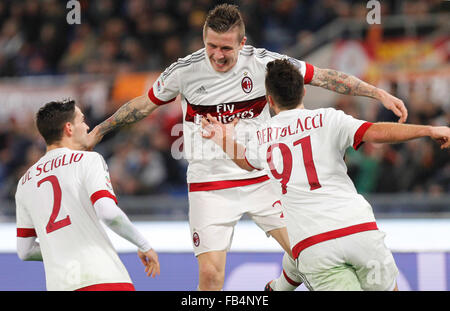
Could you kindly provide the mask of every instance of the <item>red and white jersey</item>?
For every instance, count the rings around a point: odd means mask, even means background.
[[[204,48],[174,63],[165,70],[154,83],[148,94],[149,98],[157,105],[167,104],[172,101],[180,94],[184,119],[183,124],[183,131],[184,141],[183,150],[185,158],[189,163],[187,174],[187,180],[190,186],[194,184],[198,186],[205,182],[250,179],[267,175],[263,172],[248,172],[241,169],[233,163],[225,153],[212,141],[201,136],[201,117],[209,113],[223,123],[229,123],[236,117],[241,118],[236,128],[237,138],[240,142],[247,142],[249,135],[249,129],[253,129],[269,120],[270,116],[265,96],[265,84],[266,64],[274,59],[287,58],[298,67],[304,77],[305,83],[309,83],[313,75],[313,66],[301,61],[263,49],[259,49],[246,45],[240,52],[236,65],[226,73],[214,71]],[[219,188],[198,188],[205,190],[213,190]],[[195,191],[191,186],[190,191]]]
[[[264,126],[255,131],[246,147],[246,158],[248,163],[255,168],[268,172],[271,179],[278,184],[282,205],[285,212],[288,231],[295,256],[295,246],[301,241],[314,236],[313,240],[304,242],[306,244],[319,241],[322,233],[326,235],[334,230],[351,227],[347,230],[361,230],[361,224],[371,223],[368,227],[373,228],[375,220],[371,206],[362,196],[358,194],[351,179],[347,174],[347,169],[344,159],[346,149],[351,146],[356,149],[361,145],[364,133],[370,127],[371,123],[353,118],[341,111],[329,108],[312,110],[300,109],[284,110],[274,117]]]
[[[108,169],[102,156],[95,152],[77,151],[66,148],[57,148],[49,151],[36,163],[29,169],[18,183],[16,194],[17,237],[37,236],[40,244],[45,269],[47,290],[72,290],[96,284],[107,283],[131,283],[130,277],[97,217],[93,205],[95,201],[103,197],[109,197],[117,201],[110,182]]]

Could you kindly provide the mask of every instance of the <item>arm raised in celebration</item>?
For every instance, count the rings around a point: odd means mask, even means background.
[[[331,69],[322,69],[314,66],[314,73],[310,84],[314,86],[318,86],[338,93],[348,95],[369,97],[380,101],[386,109],[390,110],[400,118],[398,123],[403,123],[406,121],[408,114],[407,110],[403,101],[396,97],[381,89],[367,83],[354,76],[350,75]]]

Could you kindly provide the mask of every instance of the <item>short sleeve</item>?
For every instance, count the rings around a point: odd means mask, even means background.
[[[304,84],[309,84],[313,78],[314,70],[314,66],[306,62],[286,55],[273,52],[269,51],[265,49],[255,49],[258,56],[257,57],[263,58],[266,64],[271,61],[275,59],[286,59],[290,61],[294,66],[298,68],[304,79]]]
[[[28,212],[22,204],[21,205],[20,199],[17,193],[16,194],[15,202],[16,204],[16,219],[17,237],[32,237],[37,236],[32,220]]]
[[[308,84],[311,82],[314,72],[314,66],[306,62],[290,57],[288,57],[288,60],[298,68],[304,79],[304,84]]]
[[[93,205],[99,198],[108,197],[112,199],[118,204],[111,182],[108,167],[103,157],[99,154],[93,151],[90,155],[90,160],[86,162],[83,174],[84,186],[87,192]]]
[[[152,102],[158,105],[164,105],[169,103],[175,100],[178,95],[180,91],[179,81],[177,75],[177,69],[181,66],[176,62],[167,68],[157,79],[152,86],[148,92],[148,96]]]
[[[350,146],[357,150],[363,143],[362,139],[365,133],[372,123],[364,120],[360,120],[346,114],[342,111],[329,108],[329,112],[332,118],[332,125],[330,130],[334,131],[337,136],[337,141],[341,149],[344,150]],[[337,131],[334,129],[338,129]]]

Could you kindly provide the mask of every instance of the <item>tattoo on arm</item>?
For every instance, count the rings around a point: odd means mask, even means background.
[[[137,107],[133,100],[121,106],[114,114],[99,125],[100,134],[103,135],[118,128],[137,122],[141,120],[150,114],[154,110],[148,107],[142,108]]]
[[[314,71],[314,76],[310,83],[311,85],[323,87],[324,88],[341,94],[370,97],[377,99],[377,95],[376,92],[377,88],[351,75],[346,74],[335,70],[329,69],[320,69],[316,67]]]

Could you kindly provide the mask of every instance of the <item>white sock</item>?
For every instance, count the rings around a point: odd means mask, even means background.
[[[297,287],[301,285],[301,282],[296,282],[289,278],[289,280],[287,279],[285,275],[285,271],[283,270],[281,276],[276,279],[274,279],[270,285],[274,291],[294,291]]]
[[[297,272],[297,268],[296,267],[295,262],[286,252],[283,257],[282,265],[283,269],[281,275],[276,279],[274,279],[270,285],[274,291],[292,291],[302,284],[302,281],[300,277]]]

